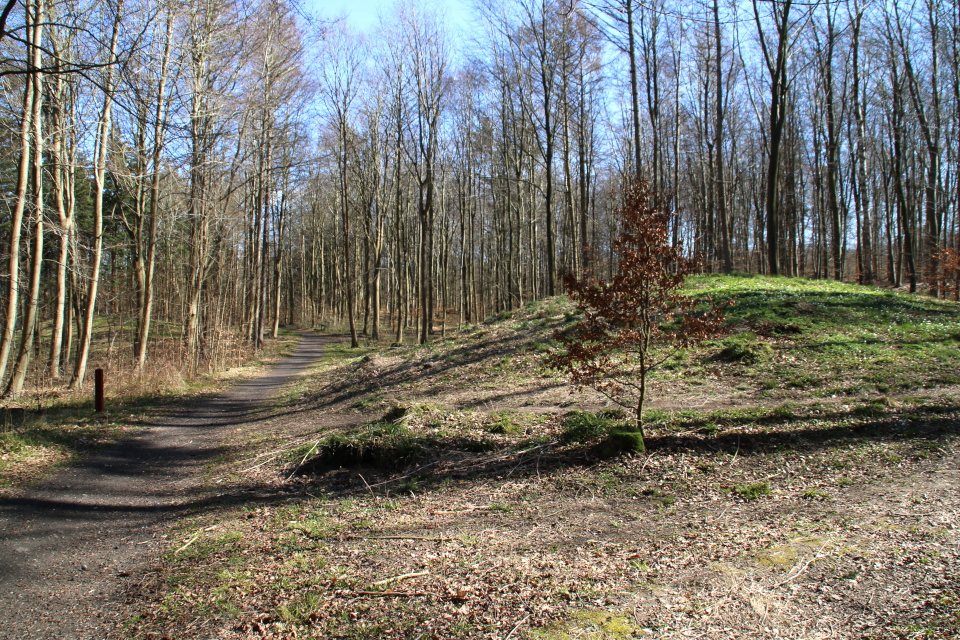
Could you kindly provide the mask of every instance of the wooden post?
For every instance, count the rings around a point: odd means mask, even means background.
[[[98,414],[104,412],[104,392],[105,378],[103,369],[99,368],[95,370],[95,410]]]

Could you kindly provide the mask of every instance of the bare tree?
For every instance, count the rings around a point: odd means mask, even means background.
[[[103,211],[107,156],[112,132],[112,114],[117,73],[116,69],[119,33],[123,17],[123,0],[118,0],[116,5],[111,7],[113,21],[107,60],[106,75],[103,82],[102,97],[103,102],[94,143],[94,214],[93,229],[94,245],[83,316],[83,326],[80,334],[76,360],[69,388],[74,389],[81,387],[83,383],[91,344],[98,289],[100,278],[101,259],[103,250]]]
[[[352,348],[359,346],[356,324],[355,295],[355,284],[352,271],[351,224],[350,170],[349,165],[352,141],[354,109],[357,96],[360,69],[364,58],[360,48],[361,43],[348,32],[345,26],[341,25],[329,35],[326,64],[321,67],[321,92],[327,107],[330,124],[335,132],[339,205],[342,229],[342,258],[344,262],[343,284],[347,299],[347,314],[349,323]]]
[[[14,197],[15,203],[11,218],[11,227],[9,245],[9,259],[7,273],[8,280],[3,332],[0,336],[0,382],[4,376],[12,347],[18,312],[20,249],[23,216],[28,200],[28,183],[30,174],[33,125],[35,114],[39,114],[41,96],[36,94],[37,85],[29,76],[24,83],[24,88],[19,135],[20,151],[18,162],[16,191]],[[36,10],[36,5],[31,2],[27,4],[25,13],[26,19],[25,28],[32,37],[36,31],[34,27],[40,14]],[[26,56],[30,67],[35,70],[34,75],[40,72],[40,48],[28,43]]]
[[[755,21],[759,35],[759,42],[769,77],[770,91],[768,153],[768,163],[765,205],[768,267],[771,274],[776,275],[780,274],[780,241],[779,194],[781,163],[781,149],[787,112],[787,99],[790,85],[788,77],[791,21],[790,16],[793,0],[774,0],[769,3],[775,36],[769,43],[758,1],[752,0]]]
[[[142,369],[146,363],[154,298],[157,236],[161,213],[160,206],[161,164],[166,143],[168,114],[173,97],[170,85],[176,80],[171,77],[172,42],[175,14],[169,2],[156,6],[157,19],[153,21],[151,48],[144,52],[144,56],[130,61],[125,79],[127,92],[134,102],[127,108],[132,117],[130,175],[124,175],[126,158],[117,159],[120,166],[113,172],[115,181],[127,192],[128,199],[116,208],[129,239],[133,265],[136,323],[133,349],[137,368]]]
[[[851,142],[854,152],[854,165],[851,172],[859,228],[858,239],[858,252],[860,256],[861,280],[863,284],[874,284],[873,260],[874,256],[872,243],[873,229],[867,169],[865,100],[867,94],[861,72],[861,39],[864,9],[859,0],[855,0],[852,6],[848,3],[848,12],[851,28],[851,45],[852,83],[850,90],[852,97],[852,109],[855,122],[856,135]]]
[[[26,78],[26,82],[32,84],[31,116],[33,145],[32,168],[33,203],[32,220],[34,244],[30,270],[30,281],[26,307],[23,311],[24,318],[18,355],[8,384],[3,395],[7,397],[18,395],[22,389],[30,360],[32,343],[37,326],[37,316],[43,255],[44,220],[43,169],[44,138],[42,128],[43,74],[41,70],[41,53],[45,15],[45,0],[36,0],[26,6],[29,54],[34,72]]]

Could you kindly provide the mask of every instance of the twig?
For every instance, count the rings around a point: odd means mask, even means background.
[[[403,536],[372,536],[368,537],[362,536],[347,536],[346,539],[361,540],[409,540],[432,541],[442,542],[451,540],[451,538],[443,537]]]
[[[322,440],[322,438],[313,445],[303,457],[300,462],[287,477],[286,480],[289,481],[302,467],[305,463],[308,458],[318,447]]]
[[[641,468],[638,473],[638,475],[642,474],[652,457],[651,455],[647,455]]]
[[[178,555],[185,550],[190,546],[199,538],[201,531],[197,531],[183,546],[177,549],[174,553],[174,555]]]
[[[432,513],[439,514],[452,514],[467,513],[475,511],[484,510],[490,510],[492,507],[489,505],[472,505],[471,507],[463,509],[447,510],[437,510]]]
[[[404,580],[410,578],[430,575],[430,571],[422,571],[418,572],[415,572],[398,575],[393,577],[374,582],[371,585],[378,586],[383,585],[398,581]]]
[[[509,640],[512,635],[517,631],[518,628],[530,618],[530,614],[529,614],[519,621],[508,634],[504,640]]]
[[[238,462],[243,462],[254,461],[270,455],[281,453],[297,448],[298,444],[291,446],[286,446],[282,448],[274,450],[262,452],[255,455],[246,457]],[[299,435],[279,437],[277,439],[286,441],[295,440],[303,440],[303,436]]]
[[[400,476],[381,482],[371,485],[366,485],[370,488],[377,487],[404,479],[410,477],[423,470],[436,464],[439,461],[434,461],[418,468],[411,472],[405,475]]]
[[[779,587],[799,577],[808,567],[812,561],[821,557],[820,554],[829,542],[829,541],[823,544],[813,556],[806,560],[799,568],[794,575],[790,575],[785,579],[773,585],[773,589]],[[794,573],[792,569],[790,573]]]
[[[715,522],[721,518],[727,511],[730,507],[730,505],[729,505],[722,510],[713,520]]]
[[[524,460],[522,460],[522,456],[529,452],[537,450],[549,446],[556,444],[556,442],[551,442],[551,443],[534,447],[530,449],[514,454],[516,457],[521,458],[517,463],[510,471],[507,475],[509,478],[517,468],[524,464]],[[537,459],[539,465],[539,455]]]
[[[378,591],[355,591],[344,595],[375,597],[419,597],[429,595],[423,591],[408,592],[392,591],[386,591],[382,592]]]
[[[365,485],[369,491],[371,495],[371,497],[375,499],[376,501],[376,496],[373,490],[369,484],[362,475],[358,473],[358,475]]]
[[[253,466],[247,468],[240,471],[239,473],[244,473],[248,472],[263,466],[274,460],[279,457],[282,452],[280,452],[272,456],[263,462]]]

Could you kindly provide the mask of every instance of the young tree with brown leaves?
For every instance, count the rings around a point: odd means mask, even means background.
[[[657,205],[653,192],[645,182],[631,182],[624,187],[623,203],[619,211],[621,232],[614,245],[619,259],[618,269],[611,279],[577,278],[569,273],[564,278],[565,288],[585,318],[567,331],[559,331],[554,335],[562,347],[547,357],[548,364],[569,375],[571,382],[579,387],[591,386],[622,406],[634,410],[637,429],[643,439],[642,413],[647,393],[647,375],[683,348],[722,333],[723,309],[730,302],[722,302],[704,307],[683,292],[684,279],[698,267],[697,262],[684,256],[681,247],[672,247],[669,235],[669,213]]]
[[[949,248],[945,248],[938,251],[936,257],[938,269],[935,284],[939,294],[945,299],[949,299],[951,295],[955,301],[960,302],[960,251]]]

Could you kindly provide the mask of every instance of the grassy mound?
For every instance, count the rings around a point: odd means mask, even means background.
[[[482,639],[508,628],[514,636],[546,638],[629,635],[638,627],[672,638],[705,632],[705,610],[716,634],[768,635],[771,624],[784,636],[806,637],[822,615],[848,621],[847,637],[866,637],[881,622],[898,638],[920,631],[953,638],[957,564],[941,514],[958,512],[953,463],[960,417],[953,372],[960,370],[958,305],[882,289],[783,278],[718,276],[692,279],[690,294],[737,300],[728,312],[729,333],[723,339],[677,352],[651,377],[644,426],[652,455],[645,455],[627,414],[598,394],[578,393],[542,364],[554,331],[570,328],[578,316],[567,299],[546,299],[437,336],[427,345],[399,345],[364,359],[381,346],[326,351],[327,360],[274,417],[284,439],[257,441],[256,454],[235,462],[243,470],[294,441],[297,448],[277,463],[281,492],[252,499],[249,491],[217,522],[199,518],[170,539],[174,550],[195,539],[185,554],[169,553],[147,607],[138,607],[128,635],[148,638],[188,627],[211,637],[235,630],[261,635],[265,627],[304,637],[408,638],[423,635]],[[790,602],[798,617],[757,614],[769,602]],[[874,621],[863,604],[886,592],[888,600],[873,601]],[[291,464],[304,461],[299,478],[290,477]],[[824,600],[824,586],[839,597]],[[732,584],[743,585],[731,600]]]

